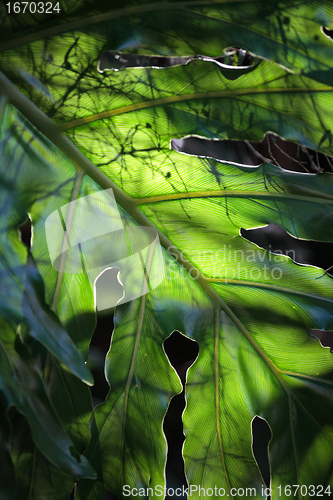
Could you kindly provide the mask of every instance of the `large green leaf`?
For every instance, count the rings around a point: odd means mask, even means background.
[[[168,55],[193,55],[197,53],[209,56],[220,56],[225,47],[241,47],[257,55],[274,61],[294,71],[303,73],[325,83],[332,83],[332,61],[333,48],[331,40],[322,33],[320,26],[331,27],[333,12],[331,2],[315,0],[272,0],[268,2],[264,0],[195,0],[189,1],[153,2],[112,2],[112,6],[102,1],[62,2],[60,16],[53,16],[49,23],[46,15],[39,14],[39,27],[34,16],[25,15],[24,23],[16,25],[19,16],[8,15],[3,6],[0,50],[5,51],[15,47],[16,51],[8,54],[12,62],[25,53],[24,45],[34,40],[43,40],[40,46],[44,53],[39,52],[46,62],[58,65],[53,51],[49,51],[48,43],[44,43],[44,39],[50,37],[65,48],[66,56],[63,67],[68,69],[72,64],[72,55],[80,53],[89,57],[90,61],[107,49],[118,50],[123,47],[135,48],[140,53]],[[74,32],[69,39],[68,32]],[[88,46],[88,39],[93,40]],[[47,79],[52,71],[48,71]]]
[[[105,402],[95,409],[91,422],[91,440],[84,454],[97,472],[97,483],[82,478],[76,486],[76,498],[102,498],[105,486],[121,498],[125,484],[133,488],[164,487],[166,450],[162,421],[170,399],[181,387],[161,344],[175,329],[199,342],[199,358],[189,372],[186,395],[184,456],[189,486],[225,488],[226,494],[233,494],[231,488],[256,488],[255,498],[262,498],[263,481],[251,450],[251,421],[256,414],[266,418],[273,434],[269,450],[273,499],[289,484],[328,486],[333,483],[333,357],[308,333],[308,329],[333,329],[332,280],[317,268],[298,265],[289,258],[264,251],[243,238],[239,231],[275,222],[297,238],[332,241],[333,174],[297,174],[269,164],[253,168],[182,155],[170,147],[170,140],[196,134],[213,139],[226,138],[260,140],[267,130],[330,155],[333,106],[330,73],[331,41],[319,31],[319,24],[329,24],[330,4],[309,2],[242,2],[236,8],[230,2],[145,4],[95,17],[83,17],[84,2],[67,15],[69,23],[61,23],[47,34],[36,27],[8,44],[4,43],[0,65],[30,100],[2,77],[1,147],[3,160],[0,175],[5,195],[3,232],[9,234],[3,245],[4,260],[19,254],[23,268],[30,265],[14,230],[29,213],[33,224],[32,254],[45,285],[45,299],[72,338],[62,337],[66,349],[73,342],[85,357],[93,330],[94,296],[89,271],[75,272],[69,268],[70,256],[63,251],[59,268],[52,268],[45,226],[47,218],[70,204],[64,224],[68,235],[86,219],[79,200],[92,196],[96,227],[109,212],[98,199],[106,189],[112,189],[127,236],[142,225],[156,230],[164,250],[159,255],[156,247],[145,256],[143,277],[165,270],[165,280],[131,301],[116,307],[114,332],[104,371],[111,388]],[[225,44],[239,45],[273,61],[263,60],[249,71],[230,81],[215,63],[201,60],[165,69],[129,68],[116,72],[97,73],[97,63],[104,50],[123,48],[142,36],[139,53],[220,55]],[[59,397],[64,386],[51,357],[52,375],[38,362],[38,348],[34,366],[42,370],[50,401],[61,408],[56,412],[80,453],[87,444],[87,420],[90,410],[84,386],[72,384],[68,394],[73,406],[68,412]],[[8,321],[29,323],[10,299],[13,287],[9,287],[5,316]],[[93,253],[101,257],[124,249],[119,238],[97,245]],[[44,342],[44,346],[78,376],[86,379]],[[67,235],[54,230],[53,234],[62,249]],[[16,68],[29,78],[24,80],[15,73]],[[41,299],[36,311],[44,308],[51,314]],[[87,217],[87,232],[94,230]],[[29,329],[24,341],[31,342]],[[16,272],[15,283],[23,282]],[[193,490],[193,498],[203,494]],[[101,12],[98,3],[93,14]],[[4,373],[4,385],[10,376]]]

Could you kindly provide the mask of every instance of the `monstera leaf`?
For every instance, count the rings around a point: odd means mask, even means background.
[[[4,15],[0,58],[1,110],[1,297],[0,372],[2,409],[0,453],[9,479],[0,484],[2,497],[67,499],[75,483],[75,499],[103,500],[105,487],[119,497],[164,495],[167,444],[161,426],[171,397],[181,391],[181,384],[163,349],[163,342],[175,330],[199,343],[199,356],[187,375],[186,406],[183,419],[186,438],[183,452],[190,496],[243,496],[247,487],[255,499],[269,495],[252,452],[251,421],[257,414],[268,421],[272,431],[269,453],[272,498],[289,497],[290,488],[297,498],[328,494],[333,481],[333,356],[309,334],[309,329],[333,330],[333,282],[320,268],[298,265],[290,257],[267,252],[242,237],[240,230],[276,223],[296,238],[332,242],[333,178],[331,173],[310,174],[290,172],[269,163],[251,167],[180,152],[179,140],[190,135],[215,140],[232,139],[261,140],[267,131],[332,156],[331,131],[333,127],[332,46],[329,27],[333,14],[330,2],[278,2],[235,1],[114,4],[110,12],[102,2],[67,2],[50,21],[45,16],[39,25],[33,15]],[[110,267],[118,268],[124,294],[117,300],[111,346],[104,365],[110,389],[105,402],[93,410],[88,387],[93,381],[85,362],[95,326],[98,278]],[[31,252],[21,243],[16,229],[30,216],[33,229]]]

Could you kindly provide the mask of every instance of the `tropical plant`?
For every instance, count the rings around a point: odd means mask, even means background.
[[[257,415],[267,420],[272,432],[269,452],[272,498],[328,496],[333,483],[333,355],[311,336],[308,329],[333,330],[332,279],[317,267],[300,266],[287,256],[271,254],[242,237],[239,230],[275,223],[299,239],[333,242],[333,174],[292,172],[266,162],[255,167],[218,160],[186,150],[182,138],[193,135],[220,142],[227,158],[226,139],[258,141],[268,132],[332,156],[333,104],[333,46],[330,38],[333,13],[331,1],[303,0],[189,0],[178,2],[65,1],[59,3],[52,15],[33,13],[32,2],[1,4],[0,80],[1,170],[1,282],[0,383],[1,467],[5,477],[0,483],[1,499],[68,499],[75,484],[75,499],[103,500],[106,487],[119,498],[139,494],[152,498],[165,486],[166,441],[161,427],[171,397],[181,391],[180,381],[163,350],[163,342],[175,330],[199,343],[199,356],[188,372],[183,420],[186,438],[183,453],[187,478],[194,499],[205,495],[194,487],[204,488],[214,498],[224,494],[240,498],[249,487],[253,498],[265,498],[268,492],[252,452],[251,420]],[[105,401],[93,409],[90,388],[94,381],[85,362],[95,326],[96,291],[85,259],[113,255],[149,237],[149,228],[159,238],[143,256],[144,271],[136,277],[151,287],[115,308],[113,339],[105,361],[105,373],[110,389]],[[101,202],[105,189],[116,201],[126,239],[97,240],[87,256],[79,245],[75,272],[70,247],[75,228],[85,226],[87,236],[111,217],[106,204]],[[30,216],[33,230],[31,251],[21,242],[17,228]],[[55,224],[47,235],[47,219],[58,213],[62,231]],[[56,266],[49,251],[55,241],[59,259]],[[79,200],[91,202],[88,218]]]

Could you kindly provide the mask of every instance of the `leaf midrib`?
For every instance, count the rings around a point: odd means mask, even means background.
[[[152,99],[97,113],[87,116],[59,124],[59,130],[63,131],[78,127],[96,121],[131,112],[158,106],[162,106],[192,100],[199,100],[223,98],[229,98],[246,95],[265,94],[278,94],[282,93],[289,94],[327,92],[333,92],[333,86],[320,86],[318,87],[302,87],[288,88],[284,87],[274,88],[250,88],[226,90],[210,92],[202,92],[189,94],[169,96],[157,99]]]
[[[219,190],[208,190],[191,192],[175,193],[166,194],[140,198],[133,198],[137,206],[170,201],[197,198],[211,198],[215,197],[236,198],[245,198],[268,199],[290,199],[302,202],[322,203],[327,204],[333,204],[333,195],[326,193],[322,193],[318,191],[307,188],[303,188],[300,186],[295,186],[298,192],[303,191],[312,195],[310,196],[301,195],[290,192],[270,192],[227,190],[229,189]],[[291,183],[289,187],[294,187]]]
[[[219,448],[222,464],[229,490],[231,489],[231,486],[229,476],[226,465],[225,454],[223,442],[222,437],[220,417],[220,399],[219,382],[220,378],[219,371],[219,356],[220,334],[220,317],[221,311],[219,306],[215,306],[215,311],[214,339],[214,364],[215,398],[215,413],[217,433]]]

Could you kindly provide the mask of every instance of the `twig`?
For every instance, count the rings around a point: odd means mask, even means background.
[[[246,140],[245,143],[254,154],[260,159],[264,162],[267,163],[271,163],[271,160],[267,158],[266,158],[262,155],[254,148],[250,142]]]
[[[301,146],[302,151],[306,154],[310,162],[312,169],[317,172],[322,172],[323,170],[313,161],[313,157],[311,156],[309,152],[305,146]]]
[[[275,142],[275,145],[289,160],[294,161],[294,162],[299,164],[305,171],[309,173],[309,170],[305,167],[301,161],[297,160],[291,156],[285,151]],[[299,146],[298,149],[298,154],[299,152]]]

